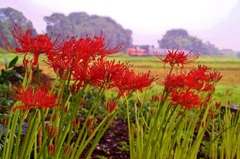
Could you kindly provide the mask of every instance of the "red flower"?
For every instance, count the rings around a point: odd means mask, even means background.
[[[117,104],[116,100],[110,100],[107,102],[106,109],[107,111],[111,113],[112,112],[116,109]]]
[[[75,82],[76,83],[83,83],[80,85],[83,85],[87,83],[93,86],[99,87],[102,88],[104,87],[109,88],[115,87],[115,86],[112,81],[117,76],[118,76],[123,73],[123,71],[129,66],[121,62],[116,63],[115,60],[108,61],[102,57],[101,56],[98,60],[92,63],[81,62],[79,66],[73,68],[73,79]]]
[[[219,73],[215,71],[211,71],[208,67],[201,65],[198,66],[198,67],[191,70],[188,73],[182,72],[179,74],[172,74],[167,76],[164,83],[165,88],[167,91],[171,91],[174,89],[197,90],[195,91],[214,91],[215,89],[213,84],[219,81],[221,77],[220,73]]]
[[[187,84],[189,88],[194,89],[200,91],[200,90],[205,91],[214,91],[215,89],[213,84],[219,81],[221,78],[222,77],[219,72],[210,70],[211,69],[203,65],[197,65],[199,66],[195,69],[193,69],[188,73],[187,78]]]
[[[49,90],[45,87],[43,85],[34,89],[29,86],[28,87],[26,90],[24,89],[22,85],[21,84],[20,90],[16,92],[16,96],[13,96],[11,97],[19,101],[22,101],[24,104],[13,108],[13,111],[19,108],[25,109],[38,108],[46,108],[58,106],[60,104],[56,104],[57,97],[55,97],[53,93],[48,93],[47,90]]]
[[[89,76],[90,72],[90,68],[89,63],[88,61],[83,61],[77,65],[73,67],[72,76],[73,76],[72,78],[74,82],[75,86],[76,84],[75,88],[76,86],[78,91],[79,89],[79,88],[85,85],[89,84],[90,80],[91,80]],[[100,75],[99,73],[98,75]]]
[[[192,54],[191,51],[187,53],[183,52],[185,51],[176,50],[172,49],[173,50],[168,50],[168,53],[165,55],[158,55],[156,52],[155,54],[160,60],[161,61],[164,63],[164,68],[166,64],[169,63],[171,67],[174,67],[174,65],[179,65],[177,66],[181,65],[182,67],[183,68],[185,64],[188,64],[194,62],[199,56],[199,54]]]
[[[215,70],[213,72],[209,73],[208,78],[209,82],[211,82],[215,83],[219,81],[220,81],[220,80],[222,77],[222,75],[220,74],[221,73]]]
[[[206,106],[211,100],[212,93],[214,92],[215,88],[215,83],[219,81],[221,77],[220,73],[216,71],[211,71],[208,67],[201,65],[198,66],[198,67],[191,70],[187,73],[181,73],[177,75],[175,74],[168,75],[165,80],[164,85],[167,92],[168,90],[168,96],[169,94],[168,100],[170,100],[171,105],[175,106],[179,105],[188,109],[202,107]],[[204,92],[208,92],[205,95]]]
[[[150,71],[147,73],[141,73],[135,74],[133,70],[125,69],[125,71],[121,74],[113,79],[114,85],[119,89],[119,93],[118,98],[119,98],[124,95],[125,92],[127,96],[128,95],[132,92],[138,90],[142,92],[143,88],[149,87],[155,79],[156,78],[150,75]]]
[[[64,42],[63,46],[61,50],[61,53],[51,58],[57,58],[64,59],[69,58],[74,59],[74,62],[77,63],[83,61],[95,60],[95,57],[98,56],[105,56],[110,54],[117,53],[124,49],[123,43],[121,43],[115,47],[113,48],[109,48],[110,42],[106,43],[105,40],[105,36],[104,38],[102,31],[101,34],[98,36],[95,35],[93,38],[90,38],[87,33],[86,38],[82,38],[82,37],[78,39],[75,37],[73,37],[69,40]]]
[[[114,86],[116,85],[112,84],[113,79],[123,73],[124,71],[128,66],[123,63],[117,62],[119,63],[115,63],[115,60],[108,61],[102,58],[100,58],[95,62],[94,62],[90,69],[90,79],[91,77],[90,83],[91,85],[99,87],[103,87],[104,85],[108,88],[116,87]]]
[[[21,27],[15,26],[13,30],[11,30],[9,29],[13,36],[15,45],[13,45],[8,41],[7,37],[5,37],[1,30],[1,35],[5,44],[5,46],[2,44],[0,45],[8,51],[15,53],[20,53],[25,55],[24,58],[25,61],[27,61],[26,59],[26,55],[29,53],[33,54],[34,58],[32,63],[33,65],[37,65],[39,56],[40,54],[49,53],[53,52],[58,50],[58,39],[56,39],[53,43],[51,40],[47,35],[37,35],[36,37],[32,37],[32,31],[28,29],[24,34],[24,32]]]
[[[178,75],[174,74],[172,74],[167,76],[164,82],[165,89],[168,91],[170,91],[174,89],[177,89],[186,87],[186,82],[187,78],[185,77],[188,76],[184,73],[182,73]]]
[[[63,79],[67,80],[68,78],[68,76],[72,66],[73,59],[69,58],[65,59],[60,59],[54,58],[54,60],[53,58],[51,62],[50,60],[46,62],[48,63],[47,64],[51,67],[52,67],[55,72],[59,78],[60,77],[62,79]]]
[[[175,91],[171,92],[170,96],[171,102],[169,103],[173,106],[178,106],[178,105],[182,107],[187,108],[189,111],[192,108],[197,108],[202,107],[202,103],[203,104],[200,100],[199,96],[193,92],[186,90],[188,91]]]

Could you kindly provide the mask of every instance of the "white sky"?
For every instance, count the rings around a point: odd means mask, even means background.
[[[190,33],[195,33],[197,34],[201,31],[211,30],[220,23],[228,19],[231,12],[238,4],[238,0],[31,0],[0,0],[0,8],[11,7],[20,11],[30,20],[32,21],[34,26],[37,30],[40,33],[44,32],[46,27],[46,22],[42,21],[44,16],[50,16],[53,12],[64,13],[66,16],[72,12],[85,12],[90,15],[95,15],[111,17],[114,20],[119,24],[123,26],[124,29],[129,29],[133,31],[133,39],[135,44],[148,44],[157,46],[157,40],[160,40],[167,30],[178,28],[186,29],[190,35],[199,37],[201,40],[201,37],[197,35],[193,35]],[[207,40],[219,47],[226,47],[240,50],[240,46],[236,44],[235,47],[230,45],[223,46],[219,41],[220,40],[210,41],[217,38],[212,36],[212,37],[205,35],[205,39],[203,41]]]

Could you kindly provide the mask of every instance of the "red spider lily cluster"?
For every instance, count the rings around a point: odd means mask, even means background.
[[[135,73],[130,64],[118,62],[114,60],[108,60],[107,56],[124,50],[124,43],[120,43],[116,47],[110,48],[110,41],[106,41],[102,32],[98,35],[91,37],[87,36],[78,38],[74,37],[60,41],[60,36],[55,40],[47,35],[43,35],[31,36],[31,30],[22,31],[21,27],[15,27],[11,32],[14,39],[14,44],[11,44],[1,31],[4,43],[0,45],[8,51],[15,53],[19,53],[24,55],[23,63],[25,67],[36,67],[39,72],[39,56],[44,55],[44,61],[55,71],[58,81],[51,86],[42,85],[40,79],[36,86],[29,84],[32,76],[32,69],[27,69],[26,75],[20,88],[15,89],[12,98],[17,101],[14,105],[12,111],[13,119],[9,118],[11,122],[7,129],[13,130],[9,135],[14,133],[15,128],[18,124],[16,119],[23,113],[25,117],[29,113],[34,113],[29,119],[29,136],[26,135],[23,140],[24,142],[20,152],[21,159],[27,151],[29,158],[32,151],[37,157],[37,149],[33,151],[31,150],[38,147],[40,151],[39,156],[40,159],[42,154],[46,158],[58,158],[64,153],[70,158],[80,158],[82,152],[90,143],[92,145],[86,158],[90,158],[91,152],[114,119],[117,115],[118,111],[116,111],[120,98],[125,97],[123,100],[127,100],[131,93],[136,92],[137,94],[135,113],[144,106],[138,93],[150,86],[157,78],[151,75],[150,71],[146,73]],[[170,69],[169,74],[165,76],[163,84],[165,90],[158,96],[152,96],[151,102],[154,103],[149,111],[152,116],[156,116],[154,120],[145,120],[144,113],[135,114],[135,120],[141,119],[148,128],[146,133],[141,124],[134,126],[130,122],[128,102],[126,101],[127,116],[129,131],[129,136],[133,137],[130,141],[130,150],[132,149],[131,144],[137,134],[131,134],[132,131],[141,132],[141,136],[147,139],[150,135],[150,140],[140,140],[148,142],[146,146],[152,146],[151,141],[155,145],[161,145],[156,143],[158,139],[165,141],[165,136],[176,136],[172,139],[178,141],[178,135],[171,135],[173,129],[168,128],[172,124],[177,127],[176,132],[185,132],[185,125],[180,126],[175,122],[175,118],[179,113],[173,115],[174,121],[170,122],[176,107],[181,107],[180,111],[189,112],[188,110],[207,107],[211,100],[216,84],[222,77],[218,71],[209,68],[203,65],[199,65],[187,72],[183,70],[185,65],[193,63],[200,55],[178,50],[168,50],[167,54],[155,54],[164,65],[170,64]],[[105,104],[105,111],[101,121],[95,116],[99,108],[102,104]],[[105,96],[105,90],[114,89],[118,94],[109,98]],[[14,136],[5,139],[5,144],[9,144],[9,147],[14,147]],[[88,103],[88,95],[93,87],[97,91],[95,95],[90,94],[93,100]],[[16,159],[18,148],[17,148],[6,152],[4,158],[13,152]],[[210,114],[211,118],[215,118],[214,112],[210,108]],[[27,55],[33,55],[33,59],[28,60]],[[158,120],[162,117],[166,115],[166,120]],[[4,120],[2,124],[7,124],[9,120]],[[162,106],[167,109],[159,109],[158,106]],[[77,139],[70,145],[71,139]],[[20,123],[23,123],[24,118],[20,118]],[[17,144],[20,145],[20,140],[17,139]],[[187,116],[182,118],[186,122]],[[172,71],[177,68],[177,73]],[[221,103],[216,103],[217,108]],[[27,111],[31,109],[37,109],[33,111]],[[143,136],[145,132],[148,136]],[[151,137],[157,135],[155,139]],[[149,150],[158,150],[154,148]],[[155,128],[151,131],[152,126]],[[157,103],[157,107],[153,106]],[[49,120],[46,124],[45,120]],[[164,138],[160,138],[162,134]],[[171,146],[175,147],[173,143]]]
[[[4,48],[10,52],[24,54],[24,66],[29,62],[31,67],[38,65],[39,57],[40,54],[44,54],[47,58],[46,62],[54,69],[58,77],[63,80],[70,80],[74,82],[70,87],[73,92],[77,92],[83,87],[89,84],[89,85],[100,88],[117,88],[119,91],[118,99],[126,93],[127,95],[136,90],[142,91],[142,89],[151,85],[155,78],[149,73],[135,74],[128,63],[115,62],[115,60],[108,61],[105,57],[112,54],[117,53],[124,49],[124,43],[121,43],[117,46],[109,49],[110,41],[106,42],[102,32],[99,36],[96,35],[92,38],[87,35],[78,39],[76,37],[72,37],[71,39],[60,42],[58,38],[54,40],[46,35],[37,35],[36,37],[32,37],[31,30],[28,30],[24,33],[21,27],[15,27],[11,32],[13,36],[15,44],[13,46],[1,32],[5,45],[1,44]],[[23,88],[17,99],[24,102],[26,106],[20,106],[17,108],[35,107],[33,106],[44,107],[50,107],[55,105],[51,103],[42,105],[41,100],[46,97],[46,94],[41,96],[29,95],[34,92],[29,87],[26,92]],[[26,57],[29,53],[34,55],[33,61],[28,61]],[[33,93],[42,93],[39,89]],[[32,98],[30,102],[27,102],[27,98]],[[26,97],[23,97],[25,93]]]
[[[6,47],[4,48],[11,52],[24,54],[24,62],[28,62],[25,55],[30,54],[34,55],[32,66],[37,66],[40,53],[41,54],[45,54],[47,58],[47,62],[55,71],[60,78],[67,81],[69,78],[74,82],[71,86],[72,93],[89,84],[95,87],[111,89],[112,88],[117,88],[119,92],[118,99],[124,95],[128,95],[132,92],[137,90],[141,91],[146,87],[150,86],[151,84],[156,78],[150,75],[150,72],[137,74],[133,71],[128,63],[115,62],[115,60],[106,60],[105,56],[121,51],[124,47],[123,43],[113,48],[109,48],[110,42],[106,42],[102,32],[99,36],[95,35],[92,39],[87,34],[85,38],[79,38],[73,37],[60,43],[59,39],[52,39],[46,35],[38,35],[35,37],[31,37],[31,30],[28,30],[24,33],[20,27],[16,27],[11,31],[16,45],[11,45],[7,38],[2,34]],[[205,66],[199,65],[198,68],[194,68],[189,73],[183,72],[179,74],[169,74],[166,78],[164,84],[165,88],[168,93],[171,105],[175,106],[180,105],[189,109],[203,106],[206,101],[202,101],[207,97],[200,97],[201,92],[213,92],[215,88],[215,83],[221,79],[221,76],[219,72],[211,70]],[[176,66],[181,66],[183,69],[185,64],[193,63],[199,56],[199,54],[193,54],[190,52],[187,53],[183,51],[173,49],[168,51],[166,55],[156,53],[156,55],[164,64],[164,66],[169,63],[172,69]],[[29,103],[23,96],[25,90],[22,89],[19,96],[19,100],[25,101],[26,106],[31,107],[30,105],[34,106],[43,107],[40,101],[36,101],[35,105],[33,102],[35,99],[45,98],[46,94],[41,96],[31,96],[34,100]],[[30,99],[31,90],[27,87],[26,97]],[[41,94],[40,90],[36,90],[36,92]],[[53,106],[55,104],[49,104],[49,106]],[[211,100],[209,96],[207,100]]]
[[[168,96],[167,98],[169,99],[172,106],[177,106],[179,105],[187,109],[203,107],[210,101],[212,93],[214,92],[216,83],[220,80],[222,76],[221,76],[219,72],[215,70],[211,70],[211,69],[203,65],[198,65],[198,67],[192,69],[187,73],[182,71],[178,74],[169,74],[166,78],[164,82],[164,86]],[[158,56],[164,63],[165,66],[168,62],[173,69],[175,65],[181,65],[182,67],[186,64],[193,62],[198,56],[198,54],[196,55],[188,56],[191,54],[180,51],[180,52],[172,50],[173,51],[169,51],[165,58],[163,56],[161,57]]]

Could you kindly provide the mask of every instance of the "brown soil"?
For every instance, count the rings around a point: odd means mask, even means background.
[[[96,147],[92,154],[92,159],[104,159],[99,157],[104,157],[107,159],[129,159],[129,151],[127,151],[122,143],[124,143],[128,145],[128,133],[127,122],[123,120],[117,119],[115,119],[111,125],[107,130]],[[81,159],[84,159],[86,156],[88,151],[89,150],[86,150],[84,155],[85,157],[81,157]]]

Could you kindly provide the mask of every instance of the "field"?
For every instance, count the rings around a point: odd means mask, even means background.
[[[194,65],[187,65],[186,71],[195,66],[200,64],[205,65],[213,69],[220,71],[223,77],[218,84],[216,90],[215,95],[216,101],[220,101],[225,104],[226,100],[226,90],[230,91],[228,98],[232,104],[240,105],[240,59],[235,57],[200,57]],[[137,72],[146,72],[151,71],[152,75],[158,75],[159,81],[157,82],[161,83],[164,79],[165,74],[169,67],[167,66],[163,70],[163,65],[156,56],[142,57],[136,57],[138,56],[133,57],[123,54],[117,54],[110,57],[108,56],[109,60],[114,59],[117,61],[128,62],[133,65],[133,69]],[[4,57],[5,55],[9,62],[12,59],[17,55],[13,54],[4,54],[3,51],[0,55],[0,69],[4,68]],[[53,77],[54,77],[54,73],[52,69],[48,67],[45,63],[41,62],[40,69],[42,69],[44,73]],[[21,66],[22,59],[21,55],[17,64]]]

